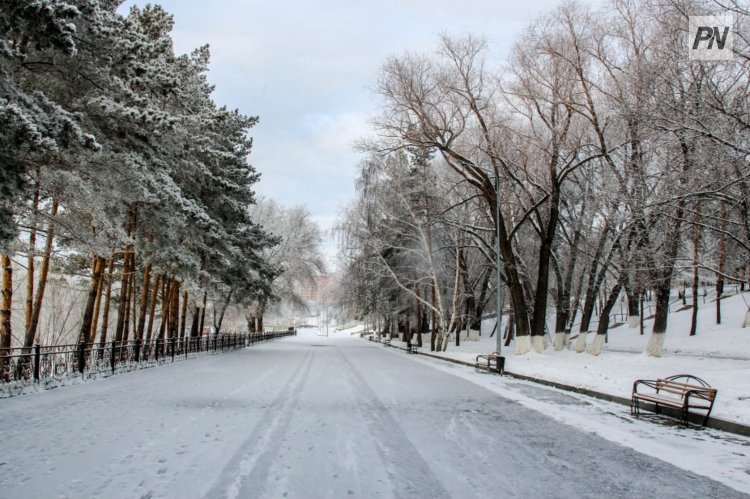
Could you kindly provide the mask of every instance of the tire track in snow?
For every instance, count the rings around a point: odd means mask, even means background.
[[[343,358],[345,371],[354,388],[355,398],[374,443],[381,460],[382,467],[386,472],[392,486],[394,497],[416,497],[447,498],[451,496],[431,469],[425,459],[409,439],[398,422],[391,414],[388,408],[377,395],[344,352],[336,345],[336,352]]]
[[[264,417],[257,423],[250,437],[246,439],[224,468],[205,497],[234,499],[240,497],[258,497],[262,495],[263,486],[268,476],[268,472],[281,445],[282,438],[289,428],[311,367],[314,352],[309,349],[273,403],[266,409]]]

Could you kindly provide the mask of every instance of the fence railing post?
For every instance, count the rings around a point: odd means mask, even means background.
[[[81,374],[83,374],[85,369],[85,342],[81,341],[78,345],[78,369]]]
[[[173,363],[174,361],[175,355],[176,339],[174,336],[170,339],[171,346],[170,344],[171,350],[171,359]]]
[[[40,351],[41,347],[37,342],[34,347],[34,378],[39,384],[41,376],[41,353]]]
[[[116,341],[112,340],[111,344],[110,357],[110,362],[112,374],[114,374],[116,369],[117,361],[117,348]]]

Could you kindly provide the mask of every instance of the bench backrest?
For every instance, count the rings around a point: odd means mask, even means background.
[[[683,397],[689,392],[693,392],[692,395],[707,400],[713,401],[716,396],[717,390],[712,388],[669,380],[659,379],[656,382],[656,388],[657,392],[665,392],[674,394]]]

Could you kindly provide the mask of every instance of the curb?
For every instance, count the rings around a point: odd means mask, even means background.
[[[506,370],[502,373],[511,377],[551,387],[565,391],[576,393],[630,407],[631,403],[631,399],[593,390],[588,388],[571,385],[527,375],[515,373]],[[713,417],[709,417],[706,427],[744,436],[750,436],[750,426],[735,422]],[[435,354],[424,352],[417,352],[417,354],[453,363],[470,367],[474,367],[474,363],[461,360],[443,357]],[[394,348],[400,349],[405,351],[405,349],[397,346],[391,346]],[[663,409],[663,412],[668,412]]]

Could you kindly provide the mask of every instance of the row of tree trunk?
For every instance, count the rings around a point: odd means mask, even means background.
[[[164,274],[157,274],[154,279],[152,263],[146,263],[139,277],[134,248],[130,244],[119,254],[108,258],[98,255],[93,255],[91,278],[78,337],[79,342],[94,343],[97,338],[102,344],[111,339],[122,341],[133,339],[150,341],[156,334],[160,339],[185,336],[187,327],[190,296],[187,290],[181,291],[181,283],[177,278]],[[22,344],[23,348],[31,348],[37,340],[39,322],[46,286],[48,280],[54,233],[54,225],[50,223],[38,277],[36,280],[34,254],[30,252],[27,275],[25,310],[26,325]],[[11,324],[13,285],[13,263],[9,254],[3,253],[0,257],[2,276],[2,291],[0,303],[0,348],[11,348],[13,335]],[[202,303],[193,307],[190,336],[199,336],[204,329],[207,294],[204,290]],[[112,302],[116,300],[117,312],[113,338],[109,338]],[[118,280],[120,284],[118,296],[113,297],[113,286]],[[122,257],[118,276],[114,273],[118,262],[118,256]],[[159,319],[158,332],[154,329]],[[35,236],[29,241],[35,244]]]

